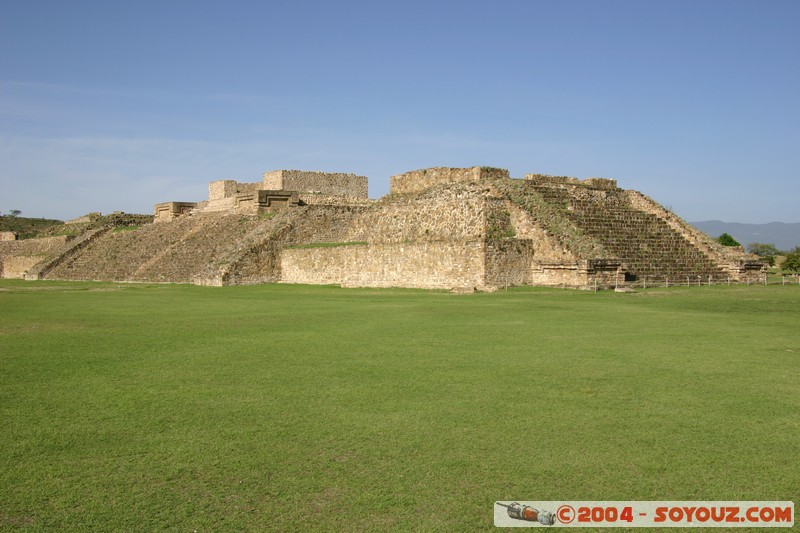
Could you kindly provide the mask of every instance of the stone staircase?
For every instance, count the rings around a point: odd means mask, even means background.
[[[76,238],[67,240],[63,246],[53,252],[49,253],[46,259],[29,269],[25,275],[25,279],[30,280],[35,280],[48,278],[50,273],[79,256],[83,250],[111,231],[110,227],[103,227],[88,230]],[[69,279],[84,279],[82,278],[66,278]]]
[[[366,207],[314,205],[281,210],[268,219],[237,214],[209,212],[180,217],[168,223],[150,224],[131,230],[105,228],[100,232],[93,231],[75,240],[77,244],[37,275],[47,279],[192,283],[206,285],[220,285],[274,282],[280,279],[280,253],[286,245],[346,240],[350,218]]]
[[[150,224],[131,231],[108,231],[50,269],[44,277],[48,279],[66,279],[112,281],[191,282],[194,276],[203,271],[209,263],[224,255],[227,248],[234,247],[240,238],[259,225],[260,221],[235,215],[209,214],[180,218],[170,223]]]
[[[698,236],[694,235],[690,238],[663,217],[639,209],[632,203],[629,195],[621,189],[601,190],[584,186],[528,184],[528,188],[533,190],[568,218],[580,231],[583,235],[594,240],[611,255],[621,260],[627,267],[630,279],[666,280],[685,281],[687,277],[694,283],[699,278],[705,281],[710,277],[723,280],[727,274],[717,257],[710,256],[707,246],[698,246]]]

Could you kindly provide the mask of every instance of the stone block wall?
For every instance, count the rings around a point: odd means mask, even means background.
[[[549,264],[543,264],[533,263],[531,273],[531,281],[532,285],[584,289],[591,289],[595,286],[599,289],[614,288],[617,284],[624,285],[625,271],[618,264],[610,263],[603,265],[594,265],[590,262],[584,261],[579,261],[575,263]]]
[[[538,262],[553,263],[571,263],[578,259],[564,243],[560,241],[540,224],[535,221],[529,212],[508,200],[505,205],[509,212],[516,239],[526,239],[531,241],[532,251]]]
[[[371,208],[363,210],[351,223],[351,228],[346,240],[355,241],[366,241],[372,243],[393,243],[417,241],[471,240],[484,238],[486,229],[487,199],[465,185],[455,183],[453,186],[429,191],[419,195],[403,197],[389,196],[378,202]]]
[[[617,189],[617,181],[613,179],[592,177],[593,178],[587,178],[583,180],[583,184],[591,188],[600,189],[608,189],[610,190]]]
[[[33,267],[44,259],[42,256],[10,256],[2,259],[2,277],[6,279],[24,279],[25,274]]]
[[[234,208],[237,213],[256,215],[265,213],[280,209],[299,205],[299,198],[297,192],[293,191],[271,190],[256,190],[252,192],[235,194],[235,199]]]
[[[168,222],[180,216],[187,214],[198,205],[194,202],[165,202],[154,205],[154,222]]]
[[[198,284],[235,285],[242,285],[266,283],[272,283],[280,281],[280,259],[283,243],[278,239],[273,240],[266,240],[252,247],[240,256],[235,263],[224,269],[222,275],[216,277],[217,283],[204,282],[194,277],[192,282]]]
[[[564,176],[555,176],[543,174],[526,174],[524,179],[538,185],[579,185],[596,189],[617,189],[617,181],[613,179],[592,177],[582,180],[574,177]]]
[[[209,182],[208,188],[209,190],[208,198],[210,201],[219,200],[233,196],[236,192],[236,180],[218,180]]]
[[[288,245],[312,243],[325,243],[359,241],[365,241],[365,238],[353,238],[353,222],[369,208],[362,206],[351,206],[309,205],[292,210],[291,227],[284,238]]]
[[[531,275],[532,261],[534,254],[534,244],[531,240],[523,239],[510,239],[506,240],[492,241],[487,242],[485,254],[485,285],[500,288],[531,283]]]
[[[261,186],[265,189],[276,190],[286,190],[327,195],[359,198],[363,199],[368,198],[368,179],[364,176],[360,176],[350,173],[331,173],[312,171],[286,170],[275,170],[264,173]]]
[[[111,226],[117,227],[124,226],[139,226],[149,224],[154,221],[154,215],[139,214],[135,214],[120,212],[116,212],[102,216],[97,222],[98,225]]]
[[[209,199],[202,207],[203,212],[231,211],[235,209],[236,205],[235,198],[237,194],[253,193],[261,188],[259,183],[243,183],[232,180],[217,180],[209,183]]]
[[[484,253],[482,241],[467,242],[436,242],[396,243],[342,246],[333,248],[301,248],[284,250],[281,257],[281,281],[286,283],[331,284],[359,287],[409,287],[439,289],[466,288],[484,288]]]
[[[577,185],[581,183],[581,180],[577,178],[568,176],[558,176],[534,173],[524,175],[524,180],[541,185],[547,184],[548,185],[560,184],[571,185]]]
[[[479,182],[483,181],[509,179],[509,172],[504,169],[485,167],[455,168],[440,167],[436,167],[404,173],[390,177],[390,188],[391,194],[401,194],[417,192],[442,184],[464,182]]]
[[[299,194],[299,200],[301,205],[329,205],[346,206],[350,205],[367,206],[375,203],[375,200],[371,200],[363,197],[344,196],[340,196],[325,194],[313,194],[308,193],[304,194]]]
[[[100,218],[101,214],[102,213],[96,212],[80,216],[70,220],[69,219],[64,223],[70,225],[75,224],[85,224],[93,222]]]
[[[0,278],[7,278],[22,279],[33,266],[45,260],[51,255],[55,253],[72,238],[65,236],[56,236],[0,242]]]
[[[590,191],[586,188],[570,187],[562,183],[554,187],[549,183],[544,186],[529,180],[512,180],[497,189],[510,204],[509,209],[515,224],[521,224],[522,233],[517,236],[521,238],[533,238],[541,251],[540,261],[553,262],[574,262],[578,257],[591,258],[608,257],[608,253],[598,241],[585,233],[566,213],[567,206],[551,201],[552,194],[569,197],[570,191],[579,190]]]

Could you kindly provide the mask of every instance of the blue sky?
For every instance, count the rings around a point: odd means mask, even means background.
[[[800,222],[800,1],[521,1],[395,2],[141,1],[133,2],[0,0],[0,212],[21,209],[24,215],[67,219],[92,211],[151,212],[153,204],[164,201],[199,201],[207,196],[207,182],[218,179],[259,181],[263,171],[286,168],[359,173],[369,177],[371,198],[388,193],[390,175],[429,166],[495,166],[509,169],[514,178],[531,172],[617,178],[621,187],[641,190],[688,220],[718,219],[742,222]]]

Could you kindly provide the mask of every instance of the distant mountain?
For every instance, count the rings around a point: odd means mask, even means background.
[[[774,244],[780,250],[790,250],[800,245],[800,223],[790,223],[774,222],[763,224],[750,224],[710,220],[712,221],[691,222],[692,225],[714,238],[724,233],[728,233],[744,246],[754,242]]]

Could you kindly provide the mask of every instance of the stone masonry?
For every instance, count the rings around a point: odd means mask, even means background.
[[[194,202],[166,202],[164,203],[156,204],[154,210],[154,222],[168,222],[180,216],[187,214],[198,205]]]
[[[428,169],[413,171],[390,177],[390,189],[392,194],[399,194],[419,192],[437,185],[457,182],[470,183],[509,178],[508,170],[486,167],[456,168],[437,167]]]
[[[656,283],[685,280],[750,281],[762,279],[766,268],[756,257],[721,246],[640,192],[620,189],[615,180],[529,174],[523,179],[511,179],[507,170],[485,167],[455,168],[436,167],[392,176],[390,194],[378,200],[368,199],[366,177],[347,174],[289,170],[265,172],[262,182],[211,181],[208,199],[198,202],[166,202],[155,205],[155,224],[133,225],[130,214],[100,228],[88,224],[82,234],[41,243],[38,239],[0,242],[0,276],[33,279],[70,279],[191,283],[213,285],[279,282],[355,286],[454,289],[459,291],[488,290],[517,285],[538,285],[580,288],[613,287],[640,280]]]
[[[353,174],[337,173],[328,173],[313,171],[283,170],[277,170],[264,173],[263,178],[263,187],[268,190],[291,190],[306,193],[355,198],[363,199],[368,197],[368,181],[366,177]]]
[[[51,254],[62,248],[71,238],[66,236],[58,236],[30,239],[0,241],[0,278],[10,278],[23,279],[28,270],[44,260]]]

